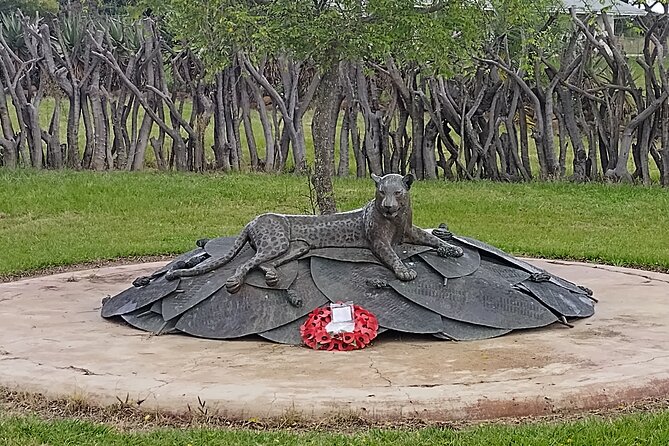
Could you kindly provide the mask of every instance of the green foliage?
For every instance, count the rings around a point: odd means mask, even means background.
[[[247,2],[238,0],[223,0],[216,2],[205,0],[141,0],[139,7],[135,9],[135,15],[148,8],[162,20],[161,28],[165,28],[178,41],[186,44],[214,70],[223,68],[229,65],[234,53],[240,49],[245,47],[259,35],[262,29]]]
[[[58,0],[3,0],[0,4],[0,13],[13,13],[19,9],[25,16],[33,16],[37,14],[44,16],[51,16],[57,14],[59,10],[59,4]]]
[[[522,0],[493,0],[494,9],[489,26],[491,33],[491,39],[494,43],[490,48],[491,52],[495,53],[506,59],[513,67],[522,69],[530,78],[534,75],[534,62],[541,56],[554,60],[561,52],[567,43],[570,35],[571,21],[568,14],[563,11],[559,13],[561,4],[551,0],[545,0],[529,3]]]
[[[127,256],[180,253],[190,249],[198,238],[235,234],[252,218],[263,212],[303,213],[311,211],[306,178],[297,176],[252,174],[225,175],[130,173],[0,171],[0,269],[0,274]],[[541,183],[511,184],[480,182],[453,183],[435,181],[417,183],[413,189],[415,223],[424,227],[434,227],[444,221],[456,232],[481,239],[514,253],[541,257],[582,259],[622,265],[669,268],[669,232],[660,229],[669,226],[669,194],[661,188],[642,188],[630,185],[613,186],[598,184]],[[368,201],[372,194],[371,180],[336,179],[335,188],[341,210],[355,209]]]
[[[453,1],[377,0],[340,0],[336,2],[305,0],[222,0],[215,2],[207,0],[140,0],[141,9],[149,8],[164,21],[168,28],[178,39],[186,41],[202,56],[209,66],[219,68],[228,65],[235,51],[243,50],[260,55],[283,53],[292,54],[301,59],[314,59],[320,66],[343,60],[366,59],[381,63],[390,54],[402,64],[415,65],[432,72],[450,73],[459,69],[492,38],[491,30],[530,35],[543,23],[552,0],[540,0],[533,2],[518,0],[457,0]]]
[[[369,51],[370,57],[382,60],[388,54],[396,58],[400,63],[419,66],[432,72],[448,74],[469,61],[471,56],[487,37],[485,32],[488,15],[481,5],[474,1],[448,2],[434,12],[428,13],[417,9],[412,2],[393,0],[380,0],[374,4],[375,9],[370,12],[373,19],[361,37],[365,41],[370,42]]]
[[[63,59],[65,54],[69,55],[72,64],[79,69],[82,75],[86,56],[88,33],[98,29],[106,30],[112,42],[116,58],[123,63],[124,58],[135,54],[140,47],[137,23],[131,20],[126,15],[106,15],[92,14],[82,11],[78,11],[60,15],[58,19],[60,32],[63,40],[62,45],[52,26],[52,44],[55,52]],[[20,22],[17,16],[10,16],[20,28]],[[18,34],[19,38],[22,38],[22,34]],[[19,27],[18,32],[22,32]]]
[[[119,63],[125,64],[125,59],[136,54],[140,47],[140,36],[142,32],[145,32],[137,22],[124,15],[117,16],[107,15],[100,17],[97,26],[108,31],[109,38],[111,39],[116,56]]]
[[[86,33],[90,18],[83,14],[69,14],[60,19],[61,24],[60,28],[66,48],[59,48],[61,54],[68,53],[73,63],[83,62],[85,47],[85,42],[87,38]]]
[[[27,60],[32,58],[25,43],[23,25],[22,20],[25,20],[33,29],[37,29],[42,22],[42,18],[38,15],[23,18],[15,11],[11,13],[0,12],[0,31],[11,49],[21,57]]]
[[[16,51],[25,48],[23,41],[23,30],[20,17],[14,13],[2,12],[0,15],[0,31],[10,47]]]

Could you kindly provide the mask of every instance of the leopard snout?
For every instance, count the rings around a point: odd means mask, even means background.
[[[399,208],[395,206],[382,206],[382,215],[387,218],[393,218],[397,216],[399,212]]]
[[[382,201],[381,205],[382,211],[386,214],[392,214],[396,213],[399,209],[399,204],[396,200],[391,197],[387,197]]]

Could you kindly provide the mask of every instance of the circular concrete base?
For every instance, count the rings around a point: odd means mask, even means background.
[[[198,397],[221,415],[234,419],[280,417],[290,410],[310,419],[351,412],[374,419],[418,417],[428,420],[487,419],[508,416],[524,416],[608,407],[649,397],[665,397],[669,392],[669,275],[605,266],[553,261],[531,261],[539,267],[592,289],[600,300],[594,317],[579,321],[570,329],[559,325],[512,334],[492,340],[461,343],[439,341],[430,337],[381,337],[368,349],[352,352],[325,352],[274,344],[258,339],[231,341],[204,340],[180,335],[152,336],[127,326],[103,320],[99,314],[101,299],[127,288],[133,279],[157,269],[161,263],[100,268],[0,284],[0,385],[54,396],[77,395],[105,405],[120,399],[145,400],[142,407],[181,411],[197,405]]]

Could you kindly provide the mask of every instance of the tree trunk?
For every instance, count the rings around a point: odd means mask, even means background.
[[[316,201],[321,214],[330,214],[336,212],[336,205],[332,180],[334,173],[334,153],[337,118],[341,103],[338,71],[335,66],[330,66],[322,77],[319,86],[312,121],[312,132],[314,144],[314,152],[315,160],[312,181],[316,194]]]
[[[360,134],[358,128],[358,116],[360,109],[357,84],[358,80],[357,71],[357,65],[353,63],[342,63],[340,70],[341,70],[340,78],[344,94],[347,98],[347,110],[348,114],[347,127],[350,131],[350,142],[356,166],[356,176],[359,178],[365,178],[367,171],[365,154],[361,147]]]
[[[28,140],[31,163],[33,168],[41,169],[43,166],[44,151],[43,150],[41,130],[39,119],[39,109],[38,111],[39,102],[36,104],[31,102],[26,104],[25,109],[25,121],[29,124],[27,128],[28,132]]]
[[[558,144],[559,148],[558,163],[558,174],[560,179],[564,178],[566,174],[566,160],[568,147],[568,143],[567,132],[564,117],[559,111],[556,116],[558,123]]]
[[[3,166],[12,169],[16,168],[18,163],[18,155],[17,150],[18,146],[10,118],[5,91],[3,76],[0,73],[0,128],[2,131],[2,150],[0,158]]]
[[[154,30],[150,19],[144,19],[142,22],[147,35],[144,44],[143,60],[145,83],[146,86],[155,86],[155,43]],[[145,155],[154,121],[149,114],[145,112],[138,134],[133,159],[131,165],[131,170],[142,170],[145,162]],[[146,101],[151,110],[155,112],[156,108],[155,94],[149,93],[146,96]]]
[[[364,150],[370,171],[378,175],[383,175],[380,141],[380,128],[378,122],[380,118],[378,111],[373,109],[369,98],[368,81],[364,74],[361,62],[357,67],[357,78],[358,96],[364,120],[365,127],[364,140]]]
[[[124,114],[125,106],[125,95],[120,98],[110,101],[111,109],[111,114],[113,137],[112,143],[113,151],[115,154],[115,163],[114,168],[120,170],[125,170],[128,156],[127,150],[126,139],[127,130],[125,128]]]
[[[81,92],[82,104],[82,117],[84,125],[85,135],[85,147],[82,159],[82,167],[86,169],[90,169],[95,145],[95,136],[94,127],[89,106],[89,102],[88,95],[83,91]]]
[[[531,175],[527,170],[522,159],[519,155],[518,133],[514,124],[514,119],[518,111],[523,107],[521,95],[519,87],[514,84],[513,93],[513,97],[504,121],[509,140],[508,152],[510,153],[515,169],[514,174],[519,173],[525,181],[531,180]],[[525,128],[525,144],[527,144],[527,134]],[[527,147],[525,147],[525,151],[527,151]]]
[[[410,141],[407,134],[407,123],[409,118],[409,114],[405,107],[397,89],[393,89],[397,98],[399,114],[397,128],[391,135],[394,148],[391,158],[391,172],[406,175],[406,166],[409,149],[409,145]]]
[[[267,112],[267,107],[265,103],[260,89],[258,85],[248,78],[244,78],[247,86],[251,88],[259,116],[260,121],[263,131],[265,146],[264,170],[268,172],[272,172],[276,170],[278,166],[275,151],[275,136],[274,136],[272,123]]]
[[[107,137],[107,126],[104,117],[102,105],[100,85],[100,63],[96,61],[96,65],[90,83],[88,96],[90,100],[93,127],[93,150],[90,165],[91,169],[100,171],[106,169]]]
[[[662,174],[661,179],[661,184],[666,187],[669,187],[669,104],[665,103],[662,108],[660,138],[662,158],[662,169],[660,169]]]
[[[342,123],[340,131],[339,146],[339,161],[337,171],[337,176],[343,177],[348,176],[349,170],[349,145],[350,123],[351,107],[347,105],[347,106],[342,119]],[[353,100],[349,96],[348,101]]]
[[[47,145],[47,152],[46,167],[52,169],[62,169],[63,165],[63,155],[60,143],[60,115],[61,97],[56,95],[53,113],[52,115],[48,132],[43,132],[43,138]]]
[[[422,139],[424,167],[424,179],[433,179],[437,178],[436,161],[436,144],[438,133],[438,127],[435,121],[431,118],[425,127]]]
[[[636,146],[639,175],[641,178],[642,182],[645,186],[649,186],[651,182],[649,167],[650,140],[654,132],[652,122],[655,120],[651,117],[644,122],[639,133]]]
[[[225,172],[229,172],[231,168],[230,161],[230,145],[228,141],[225,114],[225,98],[224,100],[225,91],[224,72],[218,72],[216,75],[216,83],[214,109],[214,144],[213,148],[215,159],[215,167],[221,169]]]
[[[234,74],[234,70],[230,68],[226,69],[225,78],[224,101],[225,105],[224,110],[225,121],[227,136],[227,140],[229,144],[230,152],[230,165],[233,170],[238,171],[241,165],[239,143],[239,128],[240,120],[238,116],[237,94],[235,85],[237,80],[233,79]]]
[[[627,163],[631,149],[632,149],[633,135],[642,122],[649,118],[662,104],[669,96],[669,92],[665,91],[664,93],[649,105],[627,124],[623,131],[622,138],[620,144],[620,153],[615,168],[606,171],[605,175],[609,180],[631,182],[632,178],[627,167]]]
[[[527,172],[531,180],[532,176],[532,169],[529,157],[529,143],[527,125],[527,119],[524,102],[521,99],[520,105],[518,110],[519,116],[520,149],[521,153],[521,160],[522,164]]]
[[[258,169],[258,163],[259,159],[257,150],[257,146],[252,126],[250,102],[248,91],[248,87],[244,79],[240,78],[240,97],[241,115],[250,156],[251,170],[256,172]]]
[[[574,159],[582,157],[581,153],[585,154],[586,152],[583,145],[582,135],[578,127],[574,108],[575,104],[572,94],[569,90],[559,85],[556,88],[556,89],[560,102],[561,109],[564,120],[564,126],[567,133],[572,144]],[[584,178],[575,178],[576,182],[584,181]]]
[[[426,175],[424,161],[424,155],[423,140],[425,127],[424,120],[425,111],[421,101],[416,100],[412,103],[406,104],[409,111],[410,109],[411,123],[412,150],[410,159],[410,163],[418,181],[430,177]]]

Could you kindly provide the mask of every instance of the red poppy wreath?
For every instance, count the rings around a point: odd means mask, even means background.
[[[332,335],[325,329],[332,317],[332,310],[328,307],[319,307],[312,311],[307,317],[307,319],[300,329],[301,336],[305,344],[312,349],[321,350],[332,350],[347,351],[365,348],[377,335],[378,327],[378,322],[376,316],[360,306],[353,305],[353,318],[355,325],[354,332],[345,332]]]

